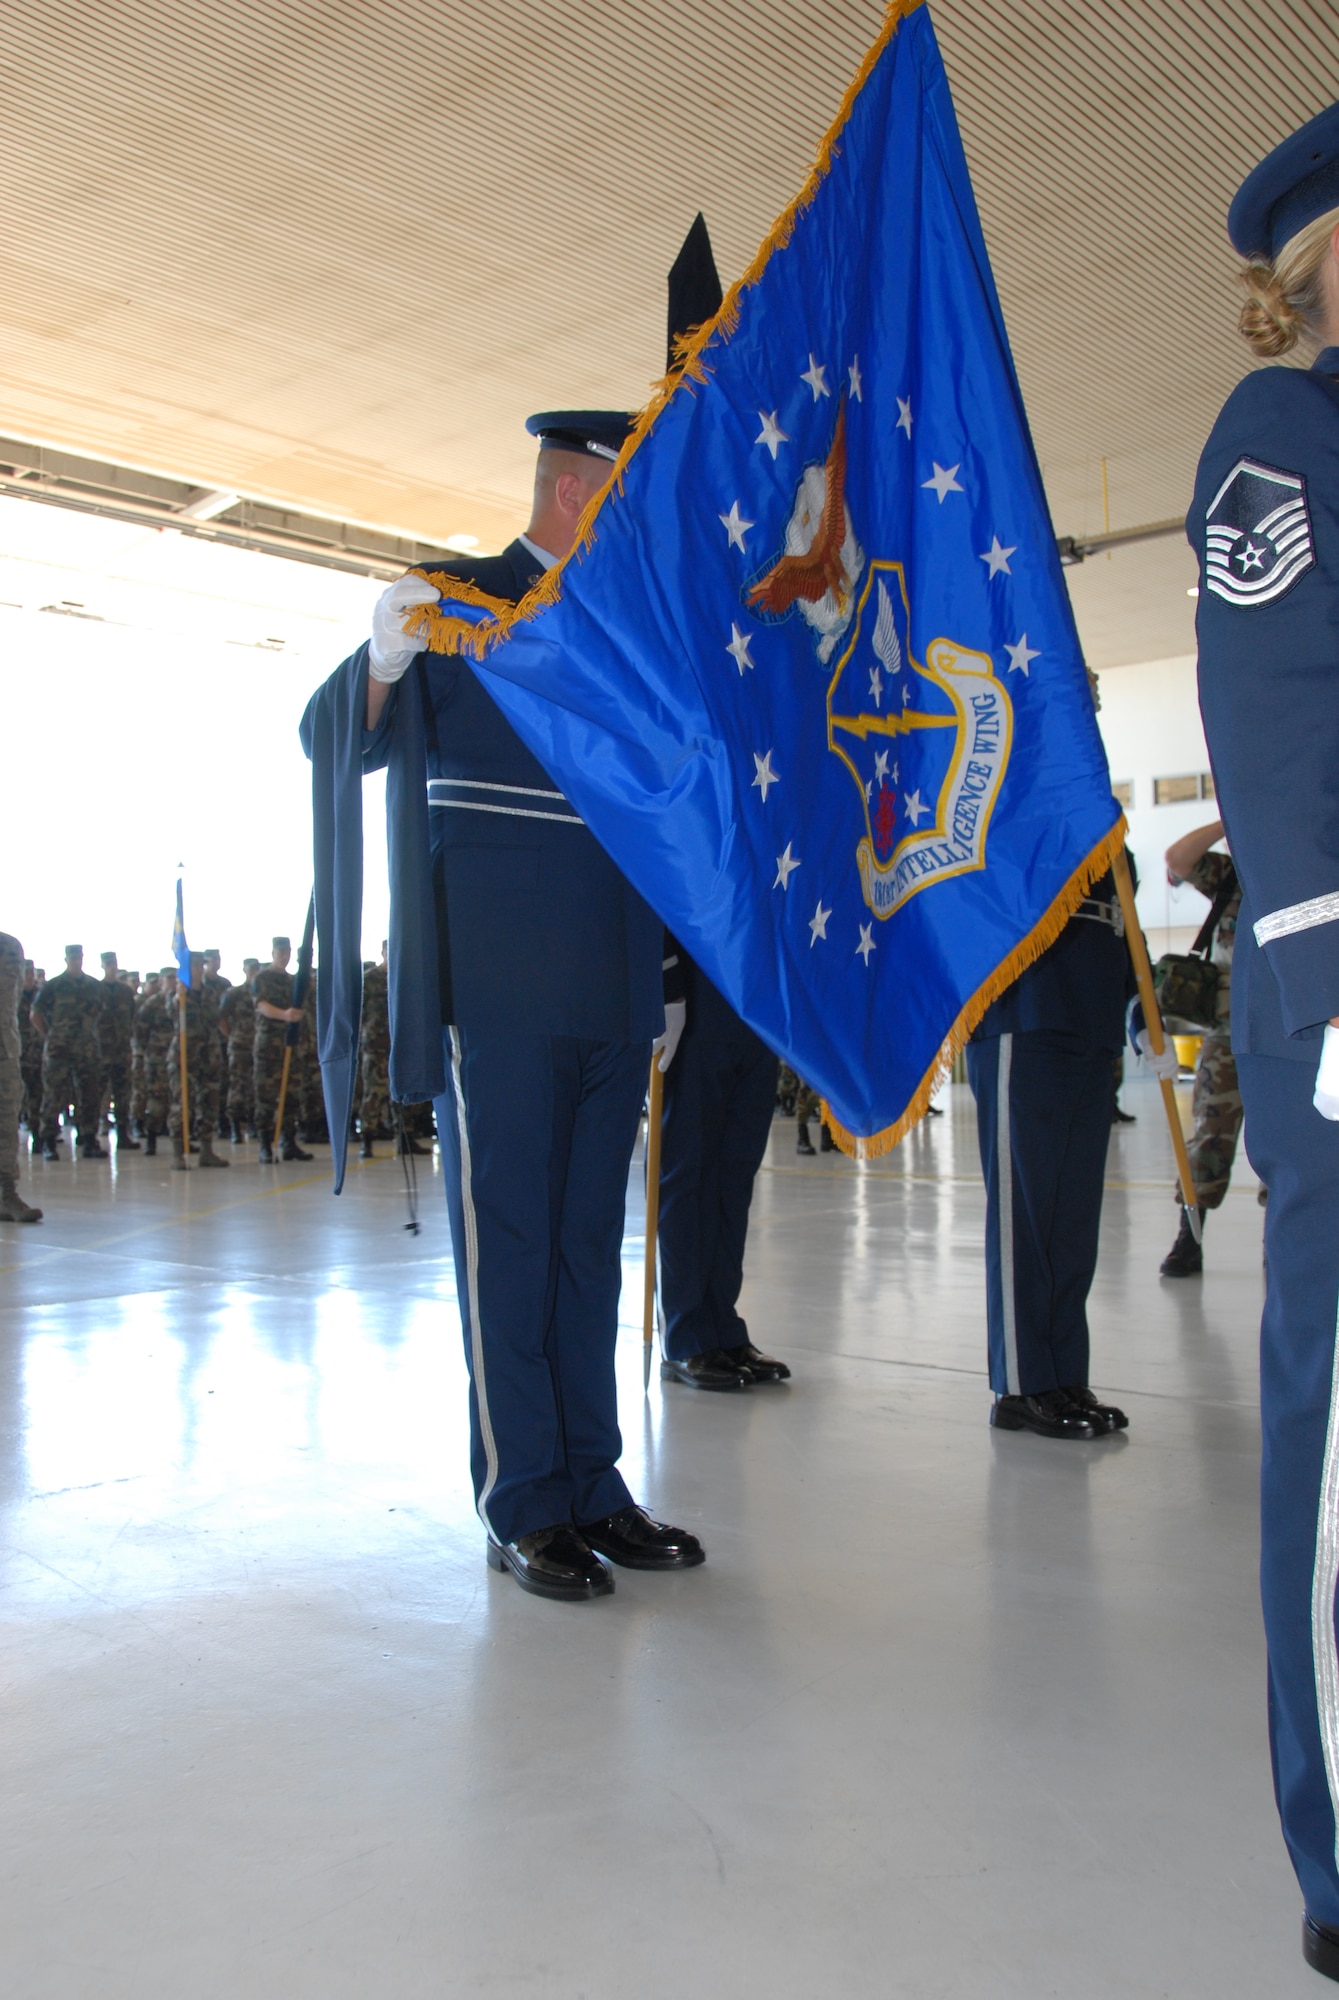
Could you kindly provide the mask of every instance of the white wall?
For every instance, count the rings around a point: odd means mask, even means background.
[[[1211,800],[1159,806],[1153,804],[1153,779],[1208,771],[1209,761],[1198,706],[1194,655],[1104,670],[1099,677],[1101,704],[1099,723],[1107,750],[1113,782],[1133,781],[1133,805],[1127,809],[1131,847],[1137,860],[1141,884],[1137,903],[1153,954],[1187,947],[1208,911],[1204,899],[1190,888],[1171,889],[1166,881],[1165,849],[1184,833],[1217,817],[1217,808]]]

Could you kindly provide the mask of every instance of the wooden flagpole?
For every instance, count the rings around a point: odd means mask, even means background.
[[[1162,1054],[1166,1044],[1162,1020],[1155,993],[1147,948],[1136,910],[1133,886],[1123,846],[1114,857],[1113,872],[1124,921],[1126,942],[1129,949],[1153,1054]],[[1178,1172],[1182,1202],[1189,1227],[1197,1244],[1202,1238],[1197,1196],[1172,1081],[1161,1080],[1162,1096]]]
[[[285,1112],[292,1054],[292,1045],[286,1041],[285,1045],[280,1088],[272,1145],[272,1150],[279,1151],[281,1146],[281,1136]]]

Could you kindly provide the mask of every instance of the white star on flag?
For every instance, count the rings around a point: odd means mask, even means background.
[[[899,416],[895,427],[904,431],[910,441],[913,418],[910,398],[897,397],[899,409]]]
[[[900,782],[900,763],[894,762],[892,768],[892,776],[894,784]]]
[[[826,382],[826,366],[816,362],[811,351],[808,357],[810,369],[802,374],[801,380],[810,386],[815,404],[822,397],[829,397],[831,393]]]
[[[735,659],[741,678],[746,668],[752,668],[756,665],[752,659],[749,651],[751,635],[741,631],[732,620],[732,640],[725,650]]]
[[[756,771],[752,786],[760,789],[764,804],[768,789],[771,785],[779,783],[779,777],[771,765],[772,749],[760,757],[757,753],[753,753]]]
[[[820,898],[814,914],[809,923],[811,934],[811,950],[819,939],[827,940],[827,923],[832,914],[831,908],[824,908]]]
[[[739,503],[735,500],[728,515],[723,514],[718,516],[721,523],[726,528],[729,545],[744,550],[746,531],[756,524],[751,520],[743,519],[740,514]]]
[[[906,814],[914,826],[918,827],[920,817],[928,813],[930,808],[924,804],[918,788],[908,795],[904,795],[904,803]]]
[[[851,397],[855,400],[862,401],[862,379],[857,354],[848,370],[848,374]]]
[[[753,442],[767,446],[774,461],[776,460],[780,443],[789,441],[789,436],[779,428],[775,410],[768,414],[761,411],[757,412],[763,429]]]
[[[932,461],[933,465],[933,476],[922,483],[922,489],[934,489],[941,507],[949,492],[964,492],[965,490],[955,477],[960,468],[960,463],[946,469],[936,461]]]
[[[883,684],[877,664],[870,672],[870,690],[876,709],[880,708],[883,689]]]
[[[1027,635],[1025,631],[1014,645],[1006,642],[1005,649],[1009,657],[1009,672],[1020,671],[1029,677],[1029,663],[1040,655],[1036,649],[1030,649],[1027,642]]]
[[[1003,548],[997,535],[993,535],[991,549],[983,554],[979,558],[988,565],[989,576],[993,578],[999,572],[1011,574],[1008,558],[1016,551],[1016,545]]]
[[[860,955],[868,968],[870,954],[878,948],[872,937],[872,924],[860,924],[860,940],[856,948],[856,955]]]
[[[874,776],[881,789],[887,778],[889,761],[889,752],[885,750],[876,753],[874,763]]]
[[[793,856],[792,843],[788,842],[783,854],[777,857],[778,874],[773,884],[774,888],[780,886],[784,891],[788,889],[789,877],[801,864],[800,858]]]

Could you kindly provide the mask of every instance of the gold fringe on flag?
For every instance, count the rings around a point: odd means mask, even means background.
[[[492,599],[449,576],[420,569],[412,570],[457,598],[489,609],[492,622],[473,625],[426,606],[404,629],[425,636],[429,650],[439,653],[463,652],[481,662],[516,624],[531,620],[560,597],[562,575],[569,561],[580,561],[596,539],[596,518],[612,493],[622,497],[625,468],[675,394],[706,383],[708,368],[704,353],[713,343],[726,344],[739,327],[742,293],[759,283],[773,255],[790,244],[798,218],[812,203],[831,168],[841,134],[864,84],[905,18],[917,12],[925,0],[891,0],[879,35],[864,57],[821,144],[809,173],[797,196],[780,215],[742,276],[730,287],[716,316],[675,342],[675,367],[656,384],[606,481],[579,518],[573,550],[514,605]]]
[[[867,1138],[852,1133],[834,1118],[826,1101],[822,1105],[822,1117],[838,1149],[858,1161],[878,1158],[891,1151],[925,1115],[934,1094],[949,1077],[955,1061],[990,1006],[1054,943],[1094,883],[1110,870],[1127,837],[1127,823],[1122,815],[1071,877],[1036,925],[968,1001],[897,1123]]]

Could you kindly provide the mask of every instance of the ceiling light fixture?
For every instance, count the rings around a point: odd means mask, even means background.
[[[449,550],[460,553],[471,553],[479,547],[479,537],[466,533],[448,535],[445,539],[445,547]]]
[[[238,503],[239,496],[234,492],[223,490],[211,490],[179,509],[177,518],[199,521],[212,520],[225,513]]]
[[[1192,586],[1187,589],[1186,595],[1192,599],[1197,599],[1200,593],[1198,586]]]

